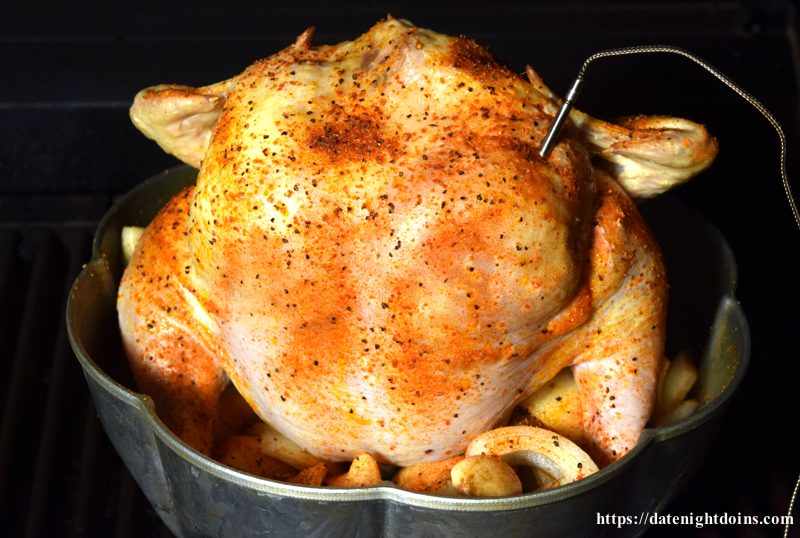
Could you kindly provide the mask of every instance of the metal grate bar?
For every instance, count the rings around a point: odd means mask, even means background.
[[[36,464],[25,532],[26,536],[40,536],[45,519],[41,516],[48,511],[48,497],[52,497],[53,490],[61,492],[59,488],[53,488],[54,477],[61,476],[54,472],[57,465],[67,466],[69,453],[63,450],[61,435],[65,429],[64,424],[72,418],[68,415],[75,410],[66,403],[72,402],[78,387],[75,382],[80,380],[76,364],[70,364],[75,371],[68,371],[67,361],[73,358],[66,336],[65,305],[63,301],[60,310],[62,314],[59,320],[52,365],[49,370],[45,412],[40,434],[39,445],[35,460]],[[66,299],[73,280],[79,271],[89,252],[89,234],[84,230],[73,230],[64,233],[69,259],[62,287],[63,292],[62,296]],[[51,502],[50,507],[58,505]]]
[[[43,336],[37,331],[38,305],[45,304],[45,282],[53,261],[53,247],[51,234],[44,232],[38,232],[21,243],[20,248],[33,251],[33,266],[23,305],[10,304],[11,308],[23,308],[18,339],[11,368],[10,382],[0,424],[0,483],[3,487],[0,491],[0,506],[2,510],[14,513],[24,513],[24,502],[27,485],[20,475],[19,467],[25,467],[28,457],[18,449],[26,445],[22,439],[23,419],[28,420],[31,415],[29,405],[32,399],[30,393],[34,382],[33,378],[36,368],[31,364],[36,345],[35,341]],[[16,495],[9,499],[12,490]]]
[[[92,403],[88,402],[85,409],[81,441],[81,449],[78,467],[79,471],[77,482],[75,488],[75,503],[70,527],[76,535],[87,535],[87,524],[90,519],[98,514],[98,508],[92,497],[92,492],[96,474],[98,470],[95,465],[99,450],[100,428],[95,409]],[[105,479],[111,478],[106,476]]]
[[[20,317],[12,315],[14,298],[18,291],[20,284],[14,278],[16,271],[15,262],[18,257],[16,253],[18,235],[16,231],[8,229],[0,231],[0,295],[3,299],[6,307],[0,310],[0,336],[3,342],[13,342],[18,332],[17,325]],[[10,377],[2,376],[0,380],[0,394],[7,394]]]

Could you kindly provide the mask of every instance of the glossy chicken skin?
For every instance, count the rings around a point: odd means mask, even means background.
[[[392,19],[379,23],[359,39],[334,46],[312,47],[310,30],[284,51],[258,62],[233,79],[203,88],[160,86],[141,91],[131,111],[135,124],[169,151],[200,167],[197,186],[172,200],[148,228],[123,279],[118,300],[123,339],[142,388],[201,379],[155,405],[173,408],[174,420],[196,420],[193,427],[168,425],[179,431],[211,432],[214,403],[228,376],[262,419],[318,457],[341,461],[365,452],[401,466],[461,454],[471,438],[502,421],[517,403],[565,367],[572,367],[581,391],[585,427],[594,453],[612,461],[633,447],[650,414],[663,348],[667,284],[658,249],[625,191],[657,192],[653,177],[675,184],[709,165],[717,144],[699,124],[668,118],[634,118],[616,127],[578,113],[547,160],[537,152],[559,104],[532,71],[530,84],[470,40],[445,36]],[[197,364],[172,344],[192,338]],[[592,166],[592,153],[614,163],[603,171]]]

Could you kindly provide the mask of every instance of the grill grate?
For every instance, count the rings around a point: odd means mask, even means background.
[[[65,300],[72,282],[90,255],[91,235],[95,224],[59,227],[25,226],[0,230],[0,292],[5,304],[0,313],[0,334],[5,344],[6,367],[0,383],[2,402],[0,429],[0,520],[5,531],[0,534],[16,536],[170,536],[113,450],[100,425],[80,368],[68,344],[65,321]]]

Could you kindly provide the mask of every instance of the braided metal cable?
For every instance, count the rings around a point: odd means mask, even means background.
[[[735,83],[728,77],[702,59],[692,53],[677,47],[665,45],[646,45],[612,49],[595,53],[586,59],[580,69],[568,97],[564,100],[558,115],[549,132],[542,146],[540,154],[545,157],[552,147],[581,86],[588,68],[591,63],[601,58],[641,54],[662,53],[679,55],[690,60],[704,69],[754,107],[773,127],[777,133],[780,144],[780,171],[783,189],[796,224],[800,230],[800,214],[789,183],[786,167],[786,157],[787,149],[786,138],[782,128],[777,120],[762,103]]]
[[[797,481],[795,484],[791,497],[788,510],[786,525],[785,525],[783,537],[788,538],[789,534],[790,526],[793,524],[789,521],[793,521],[793,515],[795,501],[800,487],[800,477],[799,475]]]

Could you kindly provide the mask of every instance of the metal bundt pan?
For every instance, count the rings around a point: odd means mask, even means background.
[[[194,451],[173,435],[157,417],[151,398],[136,392],[121,345],[115,307],[117,286],[124,268],[119,237],[123,225],[145,226],[173,195],[196,179],[196,170],[181,166],[155,176],[120,199],[103,219],[95,235],[92,258],[75,281],[68,301],[67,319],[70,342],[82,367],[104,429],[147,498],[169,528],[178,536],[407,536],[430,535],[469,536],[589,536],[611,532],[613,527],[597,525],[597,514],[637,515],[662,510],[696,471],[709,452],[722,411],[743,378],[749,357],[749,334],[745,317],[734,296],[736,271],[732,253],[720,234],[697,214],[667,197],[649,202],[641,209],[663,249],[671,281],[667,354],[688,348],[700,361],[700,378],[692,393],[702,404],[695,414],[670,426],[644,430],[636,447],[616,463],[583,480],[548,491],[498,499],[447,498],[404,491],[392,485],[348,490],[300,486],[263,479],[231,469]],[[645,531],[645,522],[612,530],[617,534],[637,535]]]

